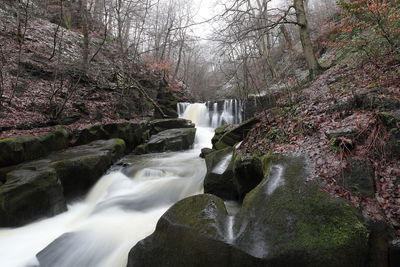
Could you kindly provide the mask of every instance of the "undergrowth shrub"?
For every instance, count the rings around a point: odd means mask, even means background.
[[[400,60],[400,0],[340,0],[339,5],[343,8],[342,23],[339,29],[342,34],[342,38],[340,42],[344,43],[360,52],[370,60],[378,63],[384,56],[391,54]]]

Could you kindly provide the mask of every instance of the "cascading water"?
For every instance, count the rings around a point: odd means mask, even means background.
[[[225,100],[216,102],[208,102],[207,104],[210,115],[211,126],[214,128],[224,124],[234,124],[241,123],[243,119],[243,115],[244,111],[243,102],[240,100],[234,99]]]
[[[198,157],[201,148],[211,147],[212,129],[222,123],[237,122],[241,121],[240,109],[234,101],[228,101],[221,114],[217,116],[214,110],[210,111],[206,104],[198,104],[180,103],[178,107],[179,116],[191,120],[196,124],[197,130],[194,148],[187,151],[145,155],[141,156],[127,156],[123,160],[129,166],[111,172],[101,178],[88,194],[85,199],[79,202],[70,204],[68,211],[55,217],[36,222],[26,226],[13,229],[0,229],[0,266],[9,267],[16,267],[39,266],[39,260],[41,267],[53,266],[62,267],[79,267],[83,266],[98,267],[125,267],[129,250],[138,242],[153,232],[158,220],[165,211],[175,203],[183,198],[203,192],[203,181],[206,171],[204,160]]]
[[[178,103],[178,113],[180,117],[184,117],[197,122],[202,126],[215,128],[221,125],[226,124],[233,124],[242,123],[244,116],[244,108],[242,100],[232,99],[225,100],[213,102],[210,101],[204,104],[200,104]]]

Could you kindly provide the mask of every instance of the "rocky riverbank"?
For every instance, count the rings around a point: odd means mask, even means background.
[[[213,141],[214,149],[202,149],[202,156],[206,159],[207,171],[204,183],[205,194],[184,199],[168,210],[159,221],[153,234],[137,244],[130,252],[127,266],[230,266],[397,266],[399,262],[399,250],[394,229],[383,220],[376,220],[366,216],[358,209],[345,200],[335,197],[324,191],[318,181],[310,178],[313,168],[311,161],[298,154],[252,153],[245,153],[238,147],[256,121],[250,120],[236,126],[225,125],[216,129]],[[237,201],[240,207],[238,211],[232,211],[227,204],[227,200]]]
[[[61,128],[56,131],[40,136],[21,136],[0,140],[0,193],[0,227],[14,227],[28,223],[40,218],[53,216],[67,210],[66,201],[84,195],[111,166],[124,155],[137,149],[137,153],[176,151],[187,149],[193,144],[195,131],[194,126],[191,122],[183,119],[163,119],[140,123],[118,123],[93,126],[72,134]],[[151,149],[145,151],[137,147],[141,144]]]

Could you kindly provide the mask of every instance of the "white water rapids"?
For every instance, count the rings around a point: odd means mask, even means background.
[[[55,217],[46,219],[21,227],[13,229],[0,229],[0,267],[16,267],[39,266],[35,255],[65,233],[70,233],[51,245],[45,253],[47,262],[44,266],[67,267],[126,267],[128,251],[139,241],[151,234],[154,230],[158,220],[165,211],[175,203],[183,198],[203,192],[203,181],[206,171],[204,160],[199,157],[201,148],[211,147],[211,139],[214,133],[209,120],[210,115],[205,104],[181,104],[177,107],[181,117],[191,120],[196,124],[197,130],[194,148],[189,151],[154,154],[142,156],[127,156],[124,161],[132,164],[128,167],[113,171],[102,177],[83,200],[69,205],[68,211]]]

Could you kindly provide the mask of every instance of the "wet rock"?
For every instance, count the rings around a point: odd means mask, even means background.
[[[237,221],[233,230],[239,234],[234,244],[254,257],[263,259],[266,266],[362,266],[366,258],[368,250],[368,231],[359,211],[347,203],[332,198],[326,193],[321,191],[316,183],[305,181],[308,175],[303,158],[272,156],[263,157],[263,167],[266,177],[260,184],[245,197],[241,211],[237,214]]]
[[[236,152],[234,157],[233,164],[234,182],[236,190],[240,199],[243,199],[246,195],[246,194],[252,190],[261,182],[264,177],[261,158],[255,155],[247,155]]]
[[[48,158],[50,161],[49,166],[54,168],[63,186],[64,194],[67,198],[72,198],[86,193],[88,189],[97,182],[97,181],[115,161],[124,155],[125,147],[125,142],[121,139],[111,139],[106,141],[101,140],[93,142],[87,145],[75,147],[52,155]]]
[[[202,149],[201,150],[201,154],[199,155],[201,158],[205,158],[207,155],[212,153],[216,151],[215,150],[208,148],[204,148]]]
[[[229,147],[222,150],[216,151],[207,155],[206,155],[205,159],[207,168],[207,173],[204,180],[204,192],[206,193],[213,194],[224,199],[229,200],[234,200],[238,199],[238,194],[234,182],[233,164],[232,157],[233,149]]]
[[[223,224],[227,218],[227,213],[223,201],[215,196],[209,195],[199,195],[182,200],[177,203],[163,215],[157,224],[156,230],[152,235],[138,243],[129,253],[127,267],[136,266],[156,267],[160,266],[171,267],[201,267],[205,266],[214,267],[234,267],[261,266],[259,260],[239,250],[226,242],[225,231]]]
[[[34,267],[73,266],[99,266],[106,260],[107,256],[111,254],[118,245],[111,241],[107,242],[98,235],[95,237],[93,233],[81,231],[82,232],[73,232],[64,234],[55,240],[37,254],[36,257],[40,265]]]
[[[243,140],[247,134],[254,125],[259,122],[259,119],[255,118],[254,118],[240,124],[229,130],[225,132],[219,140],[215,142],[215,145],[213,145],[213,148],[219,150],[228,147],[232,147],[236,144]],[[223,131],[222,127],[220,131]]]
[[[104,125],[103,128],[108,134],[107,138],[117,138],[122,139],[125,141],[127,152],[131,151],[140,144],[142,144],[146,139],[145,132],[147,127],[147,123],[130,123],[127,122],[123,123],[113,123]]]
[[[226,124],[221,126],[220,126],[215,129],[215,133],[211,141],[213,146],[215,146],[215,145],[221,138],[232,126],[233,125]]]
[[[77,139],[74,145],[78,146],[80,145],[84,145],[97,140],[104,140],[108,139],[108,134],[104,129],[102,124],[99,124],[86,128],[79,132]]]
[[[56,130],[56,131],[48,133],[38,137],[39,141],[43,147],[44,146],[48,151],[58,151],[67,148],[69,145],[69,136],[68,132],[64,129],[60,128]]]
[[[300,157],[281,156],[268,154],[261,158],[264,180],[246,195],[240,210],[234,217],[228,216],[222,201],[217,197],[210,195],[201,195],[185,199],[173,206],[158,222],[156,230],[152,235],[140,242],[130,251],[127,266],[275,266],[308,266],[330,266],[334,267],[367,266],[384,266],[372,264],[378,262],[385,264],[389,261],[382,259],[391,253],[393,262],[397,260],[396,247],[387,248],[388,236],[384,235],[380,226],[368,227],[360,212],[347,202],[335,199],[321,190],[316,182],[306,182],[308,173],[304,159]],[[242,158],[239,162],[249,162]],[[217,154],[222,150],[208,155]]]
[[[355,195],[363,195],[372,198],[375,196],[374,182],[375,172],[372,164],[364,160],[360,159],[348,159],[348,167],[343,170],[343,171],[336,179],[339,185],[343,186],[345,188]]]
[[[189,149],[193,145],[195,138],[196,128],[184,128],[182,129],[172,129],[163,131],[155,135],[152,135],[148,143],[139,146],[136,151],[137,154],[154,153],[164,152],[169,151],[177,151]]]
[[[125,122],[122,123],[98,124],[82,130],[75,134],[77,138],[73,145],[83,145],[98,140],[105,140],[115,138],[119,138],[124,140],[126,144],[127,152],[131,151],[138,145],[143,143],[146,138],[145,132],[147,129],[147,123],[133,123]]]
[[[24,141],[28,141],[29,143],[28,137],[31,141],[36,139],[32,136],[33,137],[19,136],[21,137],[2,139],[4,140],[0,140],[0,166],[7,166],[17,164],[25,160],[24,151]]]
[[[42,168],[39,170],[29,170],[23,169],[13,171],[7,174],[7,180],[5,184],[0,186],[0,227],[11,227],[20,226],[42,217],[49,217],[58,214],[67,210],[66,203],[63,194],[63,189],[61,184],[54,169],[48,168]]]
[[[63,129],[61,128],[53,132],[37,137],[29,135],[19,136],[0,140],[0,167],[8,166],[18,164],[24,161],[34,160],[49,154],[50,152],[55,151],[66,148],[69,144],[68,139],[68,133]]]
[[[171,119],[161,119],[153,120],[148,123],[148,126],[150,130],[150,134],[152,135],[169,129],[190,128],[194,128],[195,126],[191,121],[179,118],[175,118]]]
[[[9,168],[2,170],[5,179],[4,184],[0,186],[0,227],[5,226],[19,226],[33,221],[41,217],[52,216],[62,212],[66,210],[65,198],[71,198],[79,196],[85,193],[104,173],[114,162],[124,154],[125,148],[125,142],[121,139],[112,139],[105,141],[102,140],[93,142],[87,145],[75,147],[59,152],[50,155],[42,159],[25,163]]]
[[[247,193],[256,187],[262,180],[264,176],[261,157],[254,155],[242,154],[237,151],[233,152],[233,147],[228,147],[224,149],[211,152],[205,157],[207,169],[207,174],[204,180],[204,189],[206,193],[213,194],[227,200],[243,200]]]

